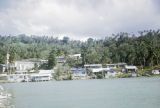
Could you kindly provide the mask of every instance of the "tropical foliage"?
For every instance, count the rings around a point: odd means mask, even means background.
[[[115,35],[110,36],[106,36],[106,38],[102,39],[95,40],[91,38],[84,42],[75,40],[71,40],[70,38],[66,36],[62,39],[54,38],[51,36],[27,36],[23,34],[22,35],[14,36],[0,36],[0,63],[4,63],[6,58],[6,55],[7,51],[11,55],[9,59],[10,59],[11,64],[15,60],[25,59],[30,58],[36,58],[56,60],[55,59],[56,56],[62,56],[62,55],[67,57],[68,55],[77,53],[81,53],[82,57],[82,60],[75,62],[75,60],[69,59],[67,60],[70,66],[82,65],[88,63],[100,63],[104,64],[109,63],[126,62],[126,63],[140,66],[144,67],[145,66],[150,66],[159,65],[160,63],[160,31],[158,30],[147,30],[149,31],[144,31],[140,32],[136,35],[127,33],[119,33]],[[50,68],[56,64],[52,63]]]

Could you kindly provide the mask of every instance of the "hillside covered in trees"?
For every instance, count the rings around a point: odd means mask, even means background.
[[[160,30],[151,30],[147,31],[143,31],[138,33],[138,35],[131,35],[127,33],[119,33],[115,35],[109,36],[108,36],[104,39],[99,39],[97,40],[90,38],[87,41],[83,42],[75,40],[70,40],[69,36],[64,38],[60,40],[60,39],[47,36],[27,36],[23,34],[22,35],[14,36],[0,36],[0,63],[5,63],[6,53],[10,53],[10,62],[15,61],[13,60],[18,60],[30,58],[36,58],[47,59],[49,55],[49,54],[54,48],[55,54],[56,56],[60,56],[62,55],[67,56],[71,54],[81,53],[82,58],[81,65],[88,63],[101,63],[103,64],[110,63],[125,62],[132,65],[145,66],[151,66],[158,65],[160,62]]]

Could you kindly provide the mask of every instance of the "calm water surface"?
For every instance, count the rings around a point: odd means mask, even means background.
[[[117,79],[95,80],[88,80],[66,81],[52,81],[48,82],[28,83],[14,83],[4,84],[3,86],[7,89],[14,94],[14,102],[16,106],[16,108],[160,108],[160,78],[130,78],[126,79]]]

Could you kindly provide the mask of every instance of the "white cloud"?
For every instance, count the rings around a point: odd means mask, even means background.
[[[19,34],[21,33],[39,35],[49,35],[60,36],[65,35],[70,36],[75,39],[86,39],[86,37],[90,37],[97,38],[107,36],[108,34],[120,32],[135,32],[140,30],[149,29],[156,29],[160,27],[160,16],[157,6],[158,8],[157,4],[151,0],[122,0],[124,1],[116,0],[15,0],[14,1],[9,0],[7,5],[3,6],[0,10],[0,34]],[[1,2],[4,0],[0,1]]]

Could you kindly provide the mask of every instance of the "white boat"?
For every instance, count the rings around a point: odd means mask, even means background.
[[[9,75],[8,76],[8,81],[11,82],[28,82],[29,80],[28,74],[11,74]]]

